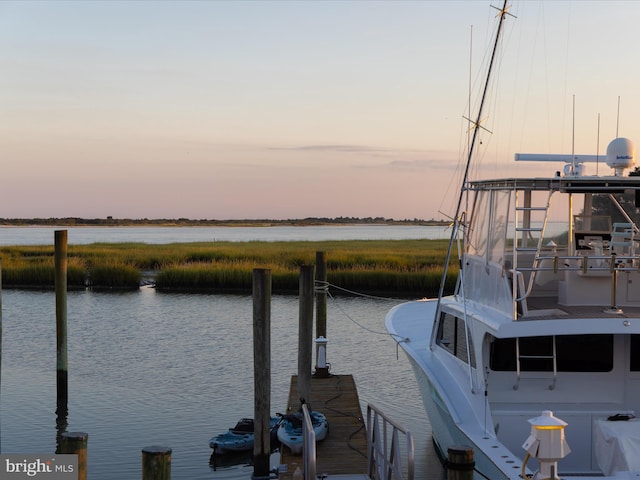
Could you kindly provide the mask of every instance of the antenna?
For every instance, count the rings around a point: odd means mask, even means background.
[[[440,284],[437,305],[436,304],[435,320],[440,315],[441,299],[443,295],[447,273],[451,258],[456,235],[457,225],[460,218],[463,199],[468,186],[469,172],[476,142],[482,117],[483,110],[490,84],[491,75],[496,58],[500,39],[504,21],[507,15],[514,16],[507,12],[509,8],[507,5],[508,0],[504,0],[502,8],[499,9],[495,7],[499,12],[498,16],[499,18],[497,29],[485,81],[482,95],[477,113],[476,119],[473,123],[473,133],[468,153],[467,160],[463,176],[454,219],[454,225],[448,245]],[[434,328],[439,323],[434,321]],[[432,339],[436,338],[434,333]]]
[[[473,50],[472,52],[473,46],[473,24],[470,27],[470,44],[469,67],[469,74],[468,97],[468,112],[469,118],[467,118],[468,123],[470,126],[471,122],[470,118],[471,116],[471,107],[472,85],[472,58]],[[467,149],[471,148],[470,147],[470,135],[467,135]],[[469,125],[468,132],[471,128]]]
[[[572,98],[573,105],[572,106],[572,153],[571,151],[572,156],[571,169],[573,175],[575,171],[575,93]]]
[[[619,134],[619,125],[620,107],[620,96],[618,96],[617,112],[616,127],[616,138],[618,138]]]
[[[596,159],[597,157],[596,164],[596,176],[598,175],[599,171],[599,143],[600,137],[599,139],[600,131],[600,113],[598,113],[597,120],[597,136],[596,155]]]

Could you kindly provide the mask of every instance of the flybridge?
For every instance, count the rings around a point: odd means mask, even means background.
[[[561,162],[565,163],[564,176],[579,177],[584,174],[583,164],[605,161],[608,166],[614,169],[614,176],[622,176],[625,170],[633,167],[635,163],[635,147],[632,141],[626,138],[618,137],[608,144],[606,156],[596,155],[554,154],[529,154],[515,153],[515,161],[531,161],[554,162]]]

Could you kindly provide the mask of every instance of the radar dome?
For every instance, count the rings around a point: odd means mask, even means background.
[[[624,170],[632,167],[635,162],[635,147],[632,141],[626,138],[619,137],[610,142],[607,148],[606,163],[615,170],[615,176],[621,176]]]

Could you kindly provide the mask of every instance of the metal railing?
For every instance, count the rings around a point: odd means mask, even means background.
[[[368,469],[369,477],[376,480],[414,480],[414,444],[412,434],[407,430],[387,417],[379,410],[368,403],[367,410]],[[400,441],[401,434],[405,438],[406,444]],[[406,457],[406,463],[402,461]],[[403,446],[405,451],[403,456]]]
[[[619,255],[613,254],[610,255],[571,255],[539,256],[537,259],[539,265],[530,267],[518,266],[517,270],[524,272],[542,272],[544,271],[556,273],[562,271],[581,271],[585,273],[596,271],[604,272],[623,271],[640,271],[640,256]]]
[[[315,480],[316,476],[316,441],[315,434],[309,412],[306,404],[302,404],[303,416],[303,440],[304,444],[303,451],[303,458],[304,480]]]

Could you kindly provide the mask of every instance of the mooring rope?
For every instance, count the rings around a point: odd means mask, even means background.
[[[390,301],[403,301],[399,298],[376,296],[355,291],[333,284],[329,282],[316,280],[315,285],[314,291],[317,293],[329,293],[329,287],[345,292],[358,297],[374,299]]]
[[[320,281],[316,280],[314,288],[315,292],[320,293],[325,293],[333,302],[340,312],[352,322],[360,328],[373,334],[389,336],[393,337],[396,342],[396,348],[399,343],[410,341],[409,339],[401,337],[398,335],[387,332],[376,331],[361,324],[345,311],[334,296],[330,293],[330,287],[336,289],[349,293],[352,295],[366,298],[396,302],[405,300],[396,298],[384,297],[370,295],[350,290],[325,281]]]

